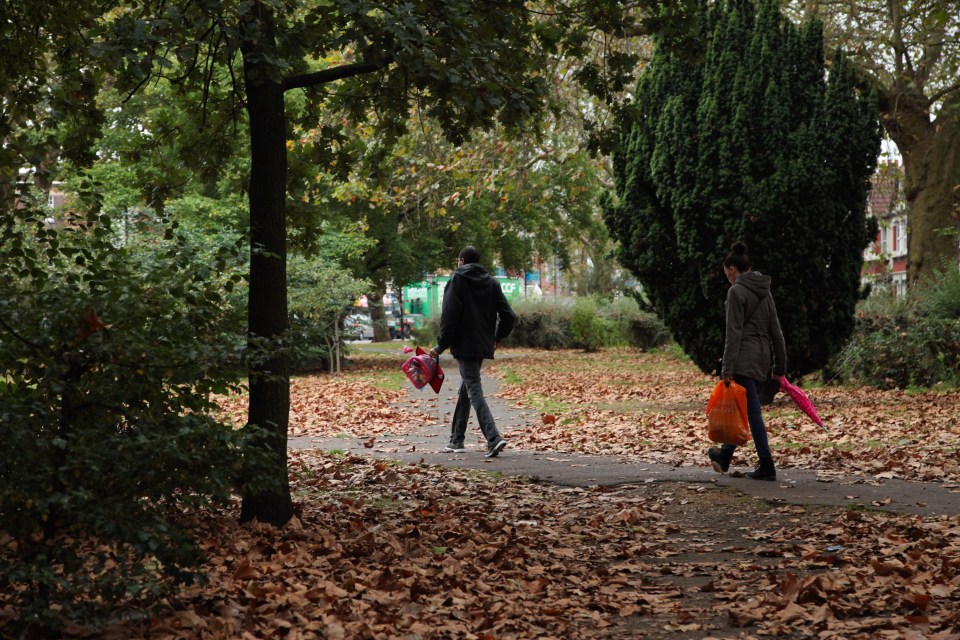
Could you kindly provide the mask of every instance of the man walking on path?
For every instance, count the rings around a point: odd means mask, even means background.
[[[458,258],[458,267],[445,286],[437,346],[430,350],[430,355],[435,359],[448,348],[457,360],[461,377],[458,401],[453,416],[450,442],[445,450],[458,453],[465,451],[464,442],[471,404],[474,409],[482,432],[487,442],[487,457],[496,457],[506,445],[498,430],[483,393],[480,371],[484,359],[493,359],[497,343],[508,336],[514,325],[516,316],[506,299],[499,284],[480,263],[480,253],[475,247],[468,246],[461,251]]]

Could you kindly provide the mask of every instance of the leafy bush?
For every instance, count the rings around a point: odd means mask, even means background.
[[[513,331],[505,342],[505,346],[526,347],[549,350],[571,348],[574,342],[571,329],[572,306],[561,302],[544,301],[539,303],[519,302],[513,310],[519,315]]]
[[[217,408],[211,395],[237,388],[244,365],[243,309],[229,303],[229,294],[242,279],[241,245],[221,246],[205,253],[170,230],[165,238],[152,235],[137,249],[115,246],[109,218],[74,219],[61,232],[47,227],[41,217],[22,211],[5,215],[0,230],[0,382],[0,524],[0,586],[17,594],[21,625],[34,635],[49,633],[71,620],[93,626],[125,605],[141,608],[188,578],[201,555],[182,519],[185,510],[228,499],[242,477],[256,488],[262,463],[244,444],[258,435],[253,429],[234,430],[210,417]]]
[[[591,352],[599,350],[605,343],[610,341],[613,325],[597,315],[597,305],[591,298],[578,298],[574,307],[571,323],[571,330],[576,344],[586,351]]]
[[[546,300],[536,303],[525,302],[517,305],[518,320],[515,330],[507,341],[508,345],[548,349],[569,348],[596,349],[603,346],[632,346],[644,349],[651,349],[669,342],[669,334],[663,324],[652,314],[640,310],[636,301],[631,298],[619,298],[611,301],[600,298],[582,298],[575,302]],[[580,328],[575,328],[577,321]]]
[[[943,269],[935,272],[934,276],[925,283],[917,303],[920,313],[929,317],[950,320],[960,320],[960,268],[945,264]]]
[[[665,326],[655,315],[647,313],[638,313],[637,317],[630,318],[627,325],[628,335],[628,344],[646,350],[654,349],[665,344],[670,341],[670,335],[668,330]]]
[[[957,269],[945,269],[904,303],[874,298],[862,305],[853,337],[841,353],[835,366],[842,375],[882,388],[917,386],[931,386],[938,383],[960,384],[960,277]]]
[[[288,260],[288,288],[290,325],[287,342],[291,355],[291,368],[295,371],[313,371],[327,369],[347,336],[341,334],[338,341],[336,323],[342,321],[353,301],[369,288],[369,282],[355,278],[345,269],[329,258],[319,257],[310,259],[297,255],[291,255]]]
[[[436,344],[440,324],[439,317],[431,317],[422,323],[420,327],[414,329],[413,334],[414,339],[417,344],[427,350]]]

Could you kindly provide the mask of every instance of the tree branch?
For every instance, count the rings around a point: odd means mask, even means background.
[[[386,56],[382,61],[374,62],[352,63],[326,69],[316,72],[292,76],[284,79],[283,86],[284,91],[291,89],[312,87],[343,79],[374,72],[386,67],[393,60],[392,56]]]
[[[4,320],[0,317],[0,325],[8,331],[16,339],[34,349],[38,350],[42,348],[40,345],[31,341],[20,334],[15,330]]]
[[[933,103],[937,102],[951,94],[955,95],[958,90],[960,90],[960,79],[950,85],[939,90],[929,96],[929,101]]]

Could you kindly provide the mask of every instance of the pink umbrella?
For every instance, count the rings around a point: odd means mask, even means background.
[[[820,426],[828,433],[830,432],[825,426],[818,414],[813,404],[806,394],[798,387],[788,381],[786,377],[779,377],[780,386],[780,390],[788,394],[794,401],[798,408],[808,415],[814,422]]]

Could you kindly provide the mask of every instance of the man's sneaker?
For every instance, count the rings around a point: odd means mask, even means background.
[[[463,444],[450,443],[445,447],[445,451],[455,453],[464,453],[466,450]]]
[[[728,471],[732,456],[733,455],[725,455],[722,449],[716,448],[709,448],[707,453],[712,465],[713,469],[719,473],[725,473]]]
[[[484,456],[488,458],[492,458],[498,456],[500,452],[504,449],[507,444],[506,440],[501,438],[494,444],[488,447],[488,451]]]

